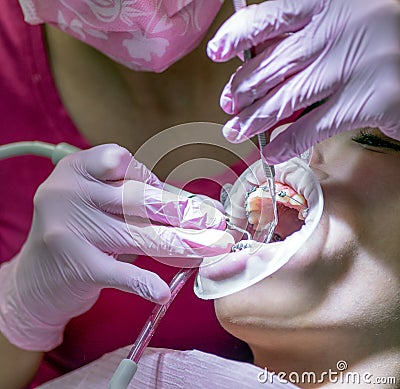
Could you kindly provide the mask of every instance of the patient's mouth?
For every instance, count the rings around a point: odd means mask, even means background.
[[[200,268],[200,273],[211,280],[218,281],[232,277],[240,273],[246,269],[248,257],[244,255],[240,255],[238,252],[245,248],[248,248],[254,245],[254,241],[263,243],[270,224],[274,217],[272,203],[272,199],[267,185],[262,185],[254,187],[248,192],[244,206],[248,217],[249,226],[247,230],[252,236],[253,242],[246,240],[238,242],[232,249],[237,254],[229,259],[228,264],[225,260],[210,267]],[[269,243],[281,242],[294,233],[300,230],[305,223],[306,212],[307,208],[307,202],[302,194],[296,192],[290,185],[279,182],[276,182],[277,198],[278,222],[271,239]]]
[[[234,293],[255,284],[282,268],[308,240],[317,227],[322,215],[324,203],[322,189],[320,184],[310,168],[301,159],[295,158],[275,167],[275,171],[278,218],[278,222],[271,240],[266,244],[266,240],[271,230],[268,225],[273,226],[273,212],[272,201],[261,166],[261,161],[247,170],[242,175],[244,180],[238,180],[230,189],[234,202],[226,201],[227,227],[236,231],[235,236],[237,243],[232,248],[232,252],[215,257],[205,258],[200,266],[195,286],[196,295],[204,299],[215,299]],[[243,196],[243,181],[248,192],[247,196]],[[237,222],[236,226],[233,221]]]
[[[276,195],[278,215],[278,222],[271,240],[271,242],[276,242],[284,240],[288,236],[297,231],[302,227],[307,211],[307,202],[302,194],[298,193],[290,186],[280,182],[276,182]],[[255,187],[248,193],[245,204],[245,208],[248,219],[250,225],[249,232],[254,236],[260,235],[259,232],[267,229],[274,217],[272,203],[272,199],[267,185],[260,185],[259,187]]]
[[[281,241],[285,239],[290,235],[299,230],[304,224],[304,220],[298,218],[298,211],[294,209],[288,207],[279,203],[277,206],[278,208],[278,223],[275,229],[273,237],[273,241]]]

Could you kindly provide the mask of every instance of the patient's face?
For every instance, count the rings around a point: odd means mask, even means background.
[[[320,223],[313,235],[296,255],[279,271],[255,285],[233,295],[215,301],[217,316],[224,327],[238,337],[254,345],[262,343],[265,331],[269,329],[312,329],[369,328],[392,324],[399,313],[400,232],[400,142],[392,141],[397,147],[397,151],[387,147],[363,146],[351,139],[360,136],[360,131],[351,131],[339,135],[326,141],[315,147],[311,166],[320,181],[324,193],[325,207]],[[384,137],[379,131],[366,130],[367,135],[359,141],[375,142],[374,135]]]

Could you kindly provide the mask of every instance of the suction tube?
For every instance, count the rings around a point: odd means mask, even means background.
[[[127,357],[121,361],[109,383],[108,389],[126,389],[135,374],[137,370],[137,364],[150,341],[161,320],[176,296],[197,268],[191,268],[187,269],[182,269],[175,275],[170,284],[171,298],[165,305],[158,305],[154,307],[153,311],[136,340]]]

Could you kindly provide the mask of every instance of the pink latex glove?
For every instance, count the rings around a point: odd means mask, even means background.
[[[221,95],[221,105],[225,112],[235,115],[224,127],[224,137],[233,142],[238,142],[270,128],[295,112],[327,98],[325,103],[299,119],[271,142],[263,151],[269,163],[275,164],[300,154],[315,144],[342,131],[366,127],[376,127],[389,137],[400,140],[400,2],[396,0],[275,0],[247,7],[234,14],[219,30],[208,45],[208,56],[215,61],[226,61],[252,47],[256,47],[257,56],[243,64],[231,78]]]
[[[211,207],[200,203],[196,198],[188,199],[163,191],[161,182],[139,162],[135,161],[127,150],[116,145],[103,145],[88,150],[69,155],[61,160],[47,180],[39,187],[34,200],[35,209],[32,226],[26,242],[18,255],[0,267],[0,329],[10,342],[24,349],[48,351],[61,343],[64,326],[72,318],[88,310],[96,301],[102,288],[111,287],[138,294],[144,298],[163,304],[171,297],[168,285],[155,274],[116,259],[118,254],[140,254],[144,252],[152,256],[191,257],[194,266],[204,256],[229,251],[234,239],[224,231],[225,221],[223,214]],[[124,219],[123,210],[127,215],[128,226]],[[150,220],[157,224],[151,225]]]

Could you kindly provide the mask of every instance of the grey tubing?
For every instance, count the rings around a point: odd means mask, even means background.
[[[127,389],[130,382],[135,374],[137,370],[137,364],[130,359],[123,359],[114,373],[109,383],[108,389]]]
[[[56,164],[64,157],[69,154],[79,151],[81,150],[74,146],[70,145],[66,143],[60,143],[57,145],[52,144],[38,141],[28,141],[26,142],[17,142],[4,145],[0,145],[0,160],[12,157],[26,155],[33,155],[46,157],[52,160],[53,163]]]
[[[60,143],[55,146],[55,148],[51,157],[52,163],[56,164],[63,158],[67,155],[73,153],[80,151],[80,149],[76,147],[66,143]]]

